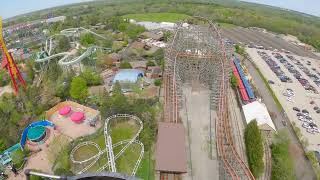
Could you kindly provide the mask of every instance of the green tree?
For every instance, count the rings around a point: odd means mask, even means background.
[[[87,46],[93,44],[97,43],[96,42],[96,39],[93,34],[85,33],[86,34],[82,34],[80,37],[80,42],[83,46]]]
[[[156,79],[154,82],[155,87],[156,86],[160,86],[162,82],[161,79]]]
[[[71,97],[77,100],[79,100],[83,102],[88,96],[88,89],[86,80],[81,77],[74,77],[72,80],[70,89],[70,93]]]
[[[167,42],[168,42],[170,38],[172,35],[173,34],[169,31],[165,31],[167,32],[164,32],[163,37],[164,35],[164,41]]]
[[[67,51],[71,48],[69,40],[66,36],[63,36],[59,37],[58,43],[58,47],[56,48],[58,48],[58,52],[63,52]]]
[[[248,163],[251,171],[253,175],[257,178],[261,175],[264,169],[263,154],[264,154],[263,145],[263,139],[256,120],[252,120],[247,126],[245,130],[244,136],[245,140],[246,150],[248,159]]]
[[[116,81],[113,87],[113,95],[124,95],[122,93],[121,86],[119,82],[120,81]]]
[[[7,148],[3,139],[0,139],[0,153],[4,151],[5,149],[6,151],[6,147]]]
[[[9,80],[8,77],[9,79],[7,72],[3,69],[1,69],[0,72],[0,86],[6,86],[8,84]]]
[[[232,88],[236,88],[238,84],[238,81],[234,74],[232,74],[230,79],[231,85]]]
[[[292,157],[289,152],[290,139],[289,139],[287,131],[280,131],[273,137],[273,142],[271,146],[272,163],[271,178],[273,180],[290,180],[295,179],[294,176],[294,166]]]
[[[127,61],[124,61],[120,63],[120,69],[132,69],[132,68],[131,64]]]
[[[245,53],[245,49],[239,45],[237,45],[239,44],[235,45],[236,53],[241,54],[239,55],[244,55]]]
[[[152,60],[148,60],[146,64],[148,66],[155,66],[155,64]]]
[[[102,79],[98,73],[93,71],[92,69],[88,68],[86,69],[85,69],[83,73],[80,76],[86,80],[88,86],[99,85],[102,83]]]

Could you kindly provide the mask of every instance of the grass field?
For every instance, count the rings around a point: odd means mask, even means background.
[[[189,16],[185,14],[171,13],[147,13],[143,14],[129,14],[122,16],[125,18],[134,19],[137,21],[144,21],[161,22],[172,22],[174,23],[186,19],[184,18],[188,18]]]
[[[152,157],[152,152],[150,153],[149,151],[145,151],[144,157],[141,162],[141,164],[136,174],[136,176],[142,179],[147,180],[153,180],[155,179],[154,168],[154,159]],[[150,154],[150,158],[149,160],[149,156]]]
[[[236,25],[227,23],[217,23],[221,26],[219,27],[228,28],[233,28],[238,27]]]
[[[121,120],[117,122],[113,121],[110,125],[111,129],[111,135],[113,144],[126,139],[131,139],[138,130],[138,126],[136,125],[134,121],[123,121]],[[139,145],[134,144],[129,146],[127,150],[116,160],[117,171],[123,173],[130,175],[139,156],[141,149]],[[93,156],[98,153],[97,149],[93,146],[84,146],[80,148],[74,155],[77,160],[83,160]],[[108,162],[106,156],[102,156],[87,172],[95,172],[102,166]],[[91,140],[88,141],[93,141],[99,145],[101,149],[105,149],[105,141],[103,131],[101,131],[100,134]],[[77,172],[82,169],[91,162],[87,162],[89,163],[85,165],[73,165],[73,170]],[[114,148],[114,156],[118,153],[124,145],[119,146]],[[142,172],[143,174],[147,174],[147,172]],[[141,165],[145,162],[142,160]],[[143,168],[143,171],[148,169]]]

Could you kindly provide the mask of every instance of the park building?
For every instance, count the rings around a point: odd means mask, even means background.
[[[242,107],[246,122],[248,125],[251,121],[256,120],[257,122],[257,124],[260,130],[267,135],[270,136],[275,132],[276,132],[276,128],[266,107],[264,104],[258,101],[254,101],[254,102],[247,104],[243,106]]]
[[[127,92],[131,92],[135,90],[136,89],[142,89],[143,87],[143,81],[144,73],[142,70],[136,69],[120,69],[116,74],[112,82],[112,85],[113,83],[111,90],[116,82],[119,82],[121,87],[122,92],[126,93]]]

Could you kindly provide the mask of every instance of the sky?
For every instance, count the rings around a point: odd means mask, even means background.
[[[0,14],[4,19],[18,15],[34,11],[48,8],[62,5],[75,3],[89,1],[91,0],[0,0],[1,2],[0,6],[1,6]]]
[[[270,5],[279,7],[284,8],[295,10],[301,12],[302,12],[320,17],[320,0],[242,0],[240,1],[252,2],[257,3]]]
[[[51,7],[80,2],[91,1],[89,0],[1,0],[1,8],[0,15],[5,19],[13,16],[30,12]],[[294,10],[318,16],[320,16],[320,0],[243,0],[241,1],[253,2],[257,3],[270,5]]]

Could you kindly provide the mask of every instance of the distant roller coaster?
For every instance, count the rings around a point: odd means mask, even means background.
[[[139,166],[144,154],[144,145],[139,141],[137,139],[139,135],[143,128],[143,124],[141,120],[137,117],[132,115],[124,114],[119,114],[108,117],[105,121],[104,131],[105,143],[105,149],[101,149],[101,148],[97,143],[90,141],[83,142],[74,147],[70,155],[71,162],[75,164],[79,164],[90,163],[76,174],[81,174],[87,172],[91,167],[97,163],[100,158],[104,155],[108,158],[108,162],[100,167],[96,172],[100,172],[107,168],[108,168],[110,172],[117,172],[116,165],[116,161],[127,149],[130,145],[135,144],[139,145],[141,148],[140,154],[131,173],[131,176],[135,176]],[[112,139],[110,134],[111,128],[109,122],[115,120],[119,118],[126,118],[130,119],[135,120],[138,125],[140,126],[137,133],[130,139],[123,140],[116,143],[112,145]],[[84,160],[78,160],[73,156],[78,150],[85,146],[92,146],[97,149],[98,153]],[[123,146],[119,152],[115,156],[114,153],[113,148],[117,147],[123,145]]]
[[[83,52],[80,56],[74,57],[72,57],[72,52],[62,52],[54,54],[52,54],[52,51],[54,47],[53,42],[54,38],[58,36],[64,36],[68,37],[75,36],[81,31],[85,31],[101,38],[106,40],[108,39],[90,30],[81,27],[79,28],[71,28],[62,30],[59,34],[56,34],[48,38],[45,43],[44,51],[38,53],[37,58],[35,61],[36,63],[40,64],[40,70],[43,70],[43,67],[52,60],[54,60],[59,57],[62,57],[58,60],[58,64],[64,69],[67,69],[72,66],[80,63],[98,49],[106,51],[111,52],[111,48],[102,47],[98,46],[89,46],[84,53]]]

